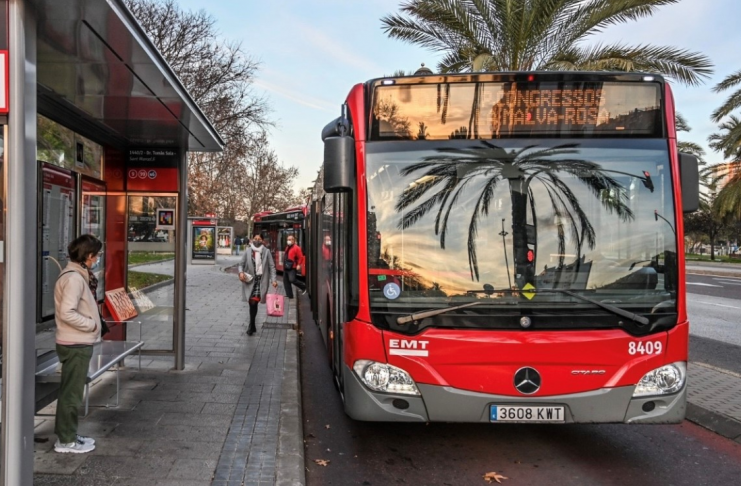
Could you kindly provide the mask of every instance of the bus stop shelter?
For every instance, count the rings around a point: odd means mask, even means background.
[[[0,192],[0,283],[2,299],[2,485],[17,485],[33,483],[34,425],[34,378],[41,331],[53,328],[53,286],[66,258],[66,244],[80,234],[93,233],[105,242],[99,299],[103,303],[106,291],[121,290],[135,294],[134,283],[149,286],[138,294],[146,294],[145,330],[137,338],[147,342],[144,353],[172,355],[175,369],[184,368],[186,271],[187,265],[187,152],[222,150],[223,141],[121,0],[0,0],[0,10],[6,18],[0,24],[0,121],[3,144]],[[135,263],[149,255],[162,256],[157,274],[162,281],[150,286],[151,276]],[[124,340],[130,331],[121,325],[107,339]]]

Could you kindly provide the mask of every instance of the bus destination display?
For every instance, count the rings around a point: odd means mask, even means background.
[[[374,139],[481,139],[511,137],[564,137],[657,136],[661,133],[659,89],[656,83],[581,82],[567,83],[546,82],[542,83],[452,83],[445,85],[418,85],[382,86],[377,89],[374,105]]]

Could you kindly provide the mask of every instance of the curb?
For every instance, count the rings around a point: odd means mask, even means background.
[[[299,364],[299,346],[298,331],[287,332],[286,350],[284,363],[279,432],[278,439],[278,452],[276,460],[276,486],[305,486],[305,472],[301,396],[301,388]],[[294,299],[296,309],[298,321],[298,299]]]
[[[146,294],[154,291],[160,288],[165,286],[174,284],[174,278],[171,278],[171,279],[160,282],[143,288],[144,289],[139,289],[142,293]]]
[[[134,268],[155,264],[167,262],[176,260],[175,259],[174,257],[168,259],[152,261],[150,262],[128,265],[128,268]]]
[[[687,404],[686,419],[715,433],[741,444],[741,423],[722,414],[692,403],[688,401]]]
[[[741,272],[738,273],[734,272],[721,272],[710,270],[704,271],[706,270],[692,270],[690,271],[686,271],[687,274],[704,275],[708,276],[723,277],[737,278],[741,278]]]

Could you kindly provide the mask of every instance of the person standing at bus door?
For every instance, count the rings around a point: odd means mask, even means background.
[[[264,246],[262,236],[258,233],[253,236],[252,244],[245,249],[239,267],[239,278],[243,283],[242,290],[243,300],[248,302],[249,308],[249,326],[246,334],[251,335],[256,332],[256,325],[255,321],[259,303],[265,303],[270,282],[275,289],[278,285],[275,267],[271,252]]]
[[[56,331],[56,351],[62,368],[55,422],[55,433],[58,438],[54,447],[57,453],[86,453],[95,449],[95,440],[78,434],[78,409],[82,403],[89,365],[93,352],[94,344],[100,342],[102,326],[95,296],[91,290],[97,286],[97,280],[92,271],[97,263],[102,244],[95,236],[87,234],[77,238],[68,245],[69,262],[57,280],[54,291]]]
[[[294,285],[301,291],[301,295],[306,294],[306,284],[297,279],[297,272],[301,270],[301,266],[304,260],[304,256],[302,250],[295,240],[293,235],[287,236],[287,246],[284,252],[283,281],[286,295],[289,299],[293,299],[293,290],[292,285]]]

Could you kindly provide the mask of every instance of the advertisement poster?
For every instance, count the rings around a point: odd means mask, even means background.
[[[216,227],[193,226],[193,238],[192,259],[196,260],[215,259],[215,237]]]
[[[219,227],[217,230],[217,252],[220,254],[231,254],[233,234],[233,230],[232,227]]]
[[[175,230],[175,210],[171,209],[157,208],[156,226],[156,230]]]

